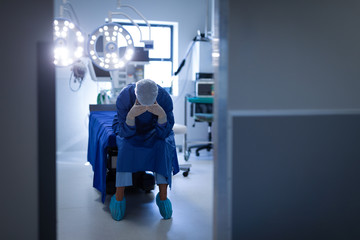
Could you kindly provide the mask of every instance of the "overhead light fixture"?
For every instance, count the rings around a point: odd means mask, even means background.
[[[144,16],[135,8],[129,5],[120,5],[120,0],[118,0],[118,9],[126,7],[130,8],[138,14],[146,23],[149,29],[149,39],[145,40],[142,37],[142,33],[138,24],[129,16],[122,12],[114,12],[110,11],[109,14],[108,22],[94,30],[89,36],[87,43],[88,54],[92,62],[101,69],[107,71],[115,71],[124,68],[132,59],[135,51],[134,42],[128,31],[119,24],[112,22],[112,17],[115,15],[121,15],[127,18],[139,30],[140,36],[140,42],[144,42],[144,49],[147,50],[153,49],[154,45],[153,41],[151,39],[151,29],[150,25]]]
[[[72,5],[66,0],[62,0],[60,5],[59,12],[60,17],[54,19],[53,25],[54,51],[54,64],[57,66],[64,67],[69,66],[84,56],[85,34],[80,30],[79,25],[79,21]]]
[[[88,42],[88,53],[90,58],[95,65],[103,70],[108,71],[117,70],[124,67],[132,58],[134,54],[134,45],[133,40],[131,36],[127,30],[123,28],[120,24],[114,23],[108,23],[101,26],[96,29],[89,35]],[[124,49],[124,51],[119,51]]]
[[[84,35],[76,24],[74,24],[71,20],[64,18],[56,18],[53,23],[54,29],[54,63],[56,66],[60,66],[64,67],[72,65],[74,62],[84,56],[84,43],[85,39]]]

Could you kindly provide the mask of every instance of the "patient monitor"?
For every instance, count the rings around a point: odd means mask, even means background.
[[[214,82],[210,80],[205,80],[203,81],[196,81],[196,97],[213,97],[214,95]]]
[[[195,88],[196,97],[214,97],[214,86],[213,73],[196,73],[196,77]]]

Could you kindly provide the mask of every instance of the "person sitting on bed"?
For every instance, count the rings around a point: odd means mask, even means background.
[[[114,119],[113,127],[116,134],[116,143],[118,148],[118,152],[116,174],[116,192],[112,197],[110,203],[110,211],[113,218],[118,221],[123,219],[126,206],[126,201],[124,195],[125,186],[132,186],[132,173],[139,171],[151,171],[155,173],[155,178],[156,182],[159,187],[159,192],[156,197],[156,203],[159,208],[160,213],[164,219],[170,219],[172,215],[172,206],[170,201],[167,197],[167,186],[171,187],[171,171],[174,175],[179,172],[179,168],[173,131],[172,130],[174,124],[173,105],[170,95],[160,86],[153,81],[148,79],[143,79],[134,84],[130,84],[121,91],[116,101],[117,115]]]

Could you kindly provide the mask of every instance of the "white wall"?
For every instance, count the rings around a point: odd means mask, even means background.
[[[37,77],[37,49],[36,45],[39,41],[52,43],[52,33],[53,5],[52,1],[36,0],[34,1],[0,1],[0,20],[2,24],[2,38],[0,46],[2,57],[0,68],[1,77],[0,98],[1,123],[0,128],[0,145],[1,159],[0,178],[1,190],[0,219],[1,224],[0,231],[0,239],[38,239],[38,213],[39,209],[38,202],[38,138]]]
[[[96,102],[97,91],[96,84],[87,76],[80,90],[74,93],[69,89],[68,84],[70,73],[69,68],[57,68],[56,81],[57,121],[57,151],[86,151],[87,147],[88,130],[87,126],[88,120],[88,105]],[[178,44],[179,42],[178,62],[181,61],[190,42],[196,34],[197,30],[204,31],[206,14],[206,0],[199,0],[195,1],[187,0],[182,1],[168,0],[136,0],[132,1],[121,1],[122,4],[130,4],[136,8],[149,20],[179,22]],[[108,11],[116,11],[116,0],[110,0],[99,1],[93,0],[75,0],[71,2],[76,12],[83,30],[87,33],[92,32],[95,28],[104,23],[104,19],[108,16]],[[173,99],[175,103],[174,112],[176,122],[183,123],[184,115],[184,96],[182,95]],[[190,125],[191,132],[188,139],[206,139],[207,135],[207,127],[206,123],[199,123],[195,132]],[[182,89],[183,84],[186,80],[186,74],[188,65],[186,65],[179,76],[180,85],[178,89]],[[55,16],[59,16],[59,10],[60,0],[55,0]],[[182,144],[182,137],[176,137],[177,144]],[[193,82],[189,82],[188,89],[190,92]],[[133,17],[139,19],[130,11],[126,11]],[[178,66],[174,66],[175,71]]]

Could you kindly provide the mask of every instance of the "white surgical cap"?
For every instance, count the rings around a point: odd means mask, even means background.
[[[136,81],[135,94],[138,100],[141,105],[149,106],[154,104],[156,100],[158,93],[158,88],[157,84],[153,81],[149,79],[144,79],[137,82]]]

